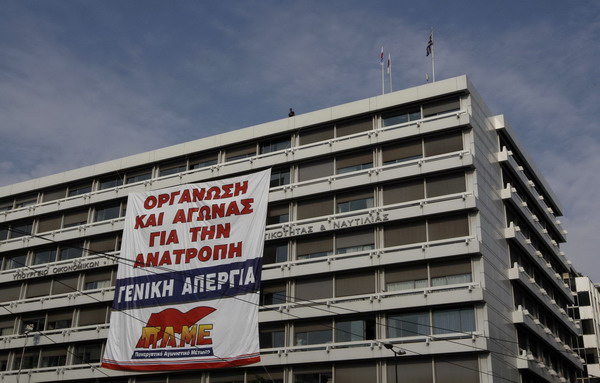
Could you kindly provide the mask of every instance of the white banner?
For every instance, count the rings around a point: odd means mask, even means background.
[[[120,261],[106,349],[102,361],[102,367],[123,370],[150,371],[213,368],[243,365],[259,362],[258,321],[259,292],[270,174],[269,170],[244,176],[129,195],[120,257],[127,259]]]

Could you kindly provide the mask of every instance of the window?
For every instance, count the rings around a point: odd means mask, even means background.
[[[0,201],[0,212],[12,210],[14,205],[14,200],[10,199],[11,200]]]
[[[285,328],[283,324],[269,325],[265,325],[261,324],[259,327],[259,336],[260,348],[277,348],[285,346]]]
[[[73,364],[81,364],[96,363],[100,362],[102,354],[102,343],[90,343],[86,344],[80,344],[76,345],[75,349],[75,353],[73,361]]]
[[[475,323],[474,310],[471,306],[467,308],[455,308],[443,310],[435,310],[433,313],[433,334],[444,334],[462,332],[470,332],[475,331]]]
[[[9,270],[22,267],[26,265],[27,258],[27,254],[25,253],[20,253],[22,254],[17,254],[6,256],[4,260],[4,270]]]
[[[13,224],[11,226],[9,230],[9,234],[8,237],[11,238],[17,238],[26,236],[31,235],[32,231],[32,221],[27,221],[29,222],[21,222]]]
[[[275,205],[271,205],[268,207],[267,220],[267,225],[270,225],[284,223],[289,221],[289,202],[284,204]]]
[[[112,274],[111,270],[106,270],[104,271],[94,271],[86,273],[84,277],[84,290],[96,289],[103,288],[112,287]]]
[[[266,382],[273,383],[284,383],[284,375],[283,368],[277,368],[269,367],[268,372],[264,368],[250,369],[246,370],[247,372],[247,383],[262,383]],[[182,382],[174,381],[171,376],[169,379],[169,383],[189,383],[189,381]]]
[[[37,229],[37,233],[42,233],[61,229],[62,216],[58,215],[53,216],[49,216],[45,217],[39,219]]]
[[[394,225],[384,226],[384,239],[386,247],[398,246],[422,242],[426,242],[426,226],[424,221],[415,221]]]
[[[387,323],[387,333],[388,338],[407,337],[430,335],[430,316],[428,311],[421,312],[403,313],[389,316]]]
[[[331,343],[332,341],[332,327],[330,323],[323,321],[324,322],[302,323],[298,323],[294,325],[295,333],[295,345],[309,345]]]
[[[0,321],[0,336],[4,336],[11,335],[14,333],[14,319],[5,319]]]
[[[583,291],[577,293],[578,303],[579,306],[590,306],[591,304],[589,292],[585,291]]]
[[[87,181],[87,182],[71,186],[68,187],[68,197],[76,196],[81,194],[90,193],[92,190],[92,181]]]
[[[270,180],[270,187],[276,187],[285,185],[290,184],[291,180],[290,169],[286,168],[287,169],[272,170]]]
[[[357,153],[353,153],[348,155],[336,157],[336,174],[342,174],[361,170],[365,169],[369,169],[373,167],[373,153],[372,150],[370,150]]]
[[[333,196],[325,196],[321,197],[298,201],[297,214],[299,220],[305,219],[333,214]]]
[[[454,173],[431,177],[426,178],[427,192],[427,196],[428,198],[451,194],[466,192],[465,179],[465,175],[463,171],[458,173]]]
[[[345,342],[369,340],[375,339],[375,322],[374,318],[367,318],[361,319],[353,318],[351,319],[336,320],[335,327],[335,342]]]
[[[73,211],[65,214],[63,220],[63,228],[67,228],[82,225],[87,223],[88,213],[88,209],[84,209],[86,210]]]
[[[463,150],[462,133],[461,131],[456,131],[458,132],[447,133],[443,135],[438,135],[424,138],[424,148],[425,156],[429,157],[432,156],[459,151]]]
[[[443,356],[436,356],[435,361],[435,373],[436,383],[479,383],[479,366],[477,356],[451,356],[445,355]]]
[[[59,348],[43,348],[42,351],[41,362],[40,367],[44,368],[49,367],[63,366],[66,364],[67,354],[67,347],[64,346]]]
[[[286,286],[286,282],[277,282],[273,283],[267,282],[262,285],[261,291],[261,305],[270,305],[281,304],[286,303],[287,299]]]
[[[68,328],[72,326],[72,321],[73,313],[72,309],[67,311],[49,312],[48,317],[46,328],[46,330],[56,330],[61,329]]]
[[[85,326],[89,325],[102,324],[106,323],[107,310],[107,306],[101,305],[103,306],[91,306],[80,309],[78,326]]]
[[[382,147],[382,154],[383,164],[386,165],[408,161],[421,158],[423,157],[422,140],[418,139],[420,140],[415,140],[398,143],[391,145]]]
[[[421,118],[421,113],[420,106],[415,106],[409,107],[394,111],[389,112],[382,115],[383,123],[384,127],[395,125],[417,120]]]
[[[182,160],[178,162],[161,165],[159,171],[159,177],[170,175],[186,171],[187,169],[187,162]]]
[[[420,358],[416,359],[412,358],[408,359],[404,358],[400,358],[399,360],[388,360],[387,365],[387,383],[396,383],[396,370],[400,376],[399,381],[415,383],[433,383],[433,364],[431,358]],[[395,366],[397,362],[399,366]]]
[[[372,117],[368,115],[368,117],[342,122],[336,124],[336,137],[340,137],[357,133],[367,131],[373,129],[373,124]]]
[[[18,197],[15,201],[15,209],[21,208],[34,205],[37,204],[38,198],[37,194],[35,195],[30,195]]]
[[[116,237],[114,236],[107,237],[103,237],[95,238],[91,239],[88,246],[89,254],[92,255],[99,253],[103,253],[115,251]]]
[[[59,250],[58,259],[59,261],[73,259],[81,257],[83,254],[83,244],[79,243],[73,243],[75,244],[65,245],[61,246]]]
[[[100,179],[99,184],[98,186],[99,190],[105,190],[103,189],[113,188],[123,184],[123,178],[119,176],[115,175],[116,176],[112,176]]]
[[[152,169],[143,169],[145,170],[141,170],[127,173],[125,179],[125,184],[129,184],[133,183],[140,182],[151,179],[152,177]]]
[[[306,259],[327,256],[333,254],[333,236],[318,236],[316,237],[310,237],[304,238],[297,240],[296,249],[297,255],[296,259]]]
[[[228,149],[226,151],[226,161],[233,161],[251,157],[256,155],[256,144],[253,143],[248,145],[236,148]]]
[[[430,265],[431,281],[432,286],[438,286],[454,284],[467,283],[472,282],[471,263],[470,259],[465,259],[461,260],[457,260],[435,263]]]
[[[585,335],[590,335],[595,334],[594,324],[592,319],[584,319],[580,321],[580,322],[582,330],[582,334]]]
[[[306,301],[310,301],[319,299],[330,298],[333,296],[333,282],[331,276],[326,276],[324,277],[319,277],[296,280],[295,287],[295,301],[302,303]]]
[[[45,327],[45,316],[35,315],[37,316],[30,316],[22,318],[21,323],[19,334],[24,334],[27,327],[31,324],[32,332],[39,331],[44,331]]]
[[[408,180],[401,183],[391,184],[387,184],[383,186],[383,198],[385,205],[389,205],[398,203],[402,203],[412,201],[424,199],[424,184],[422,179],[417,179],[415,180]]]
[[[300,182],[331,176],[334,174],[334,167],[333,158],[329,157],[331,158],[327,158],[315,161],[304,163],[298,164],[298,181]]]
[[[336,275],[335,280],[335,296],[340,297],[358,295],[371,294],[375,292],[375,274],[372,270],[368,272],[351,273]]]
[[[337,234],[336,235],[336,254],[341,254],[365,251],[368,251],[374,249],[374,233],[372,229],[367,229],[365,230],[358,230]]]
[[[120,217],[121,211],[121,206],[120,201],[116,203],[112,203],[110,204],[97,206],[95,209],[95,217],[94,221],[96,222],[113,219]]]
[[[405,266],[401,268],[386,270],[385,273],[386,291],[396,291],[426,288],[428,284],[428,273],[426,265],[416,265],[414,266]]]
[[[52,290],[52,294],[63,294],[72,292],[77,291],[78,283],[78,275],[71,276],[55,277],[53,281]]]
[[[293,374],[293,383],[330,383],[332,379],[331,367],[327,366],[327,367],[318,368],[312,367],[295,367]]]
[[[468,216],[465,214],[459,215],[445,216],[428,220],[428,226],[429,240],[438,240],[456,237],[469,236],[469,229]]]
[[[288,244],[286,240],[285,242],[281,242],[271,243],[265,245],[264,250],[263,263],[268,264],[286,262],[288,259]]]
[[[305,145],[317,142],[328,140],[334,138],[334,125],[322,127],[304,131],[300,131],[299,136],[299,141],[300,145]]]
[[[16,283],[18,284],[3,285],[2,288],[2,293],[0,298],[0,302],[3,302],[17,300],[20,298],[21,284],[22,283]]]
[[[23,353],[16,353],[14,359],[13,370],[28,369],[38,368],[39,356],[39,349],[35,350],[30,350]]]
[[[342,213],[370,208],[374,207],[373,189],[349,193],[341,194],[336,197],[336,213]]]
[[[291,139],[289,136],[286,137],[277,138],[262,142],[261,142],[260,146],[261,150],[260,153],[263,154],[269,153],[286,149],[291,147]]]
[[[433,101],[423,104],[423,114],[424,118],[433,116],[460,110],[460,100],[458,96]]]
[[[217,164],[218,160],[218,154],[216,153],[210,153],[212,154],[207,154],[190,159],[189,164],[190,162],[190,169],[197,169]]]
[[[38,250],[34,252],[33,261],[32,265],[46,264],[44,263],[54,262],[56,259],[56,248],[51,248],[49,249],[44,249]]]
[[[363,363],[354,363],[340,364],[335,364],[335,382],[352,383],[363,383],[376,381],[377,373],[377,368],[375,363],[361,362]],[[405,382],[409,382],[406,379]]]
[[[67,192],[66,188],[62,187],[62,188],[52,190],[44,191],[43,194],[42,200],[43,202],[47,202],[57,200],[63,198],[65,198]]]
[[[51,280],[32,280],[28,282],[27,287],[26,294],[25,298],[33,298],[37,297],[46,296],[50,294],[51,288]]]

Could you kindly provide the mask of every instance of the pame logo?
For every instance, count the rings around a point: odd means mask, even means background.
[[[213,329],[213,324],[198,324],[199,321],[216,310],[211,307],[203,307],[205,306],[192,309],[185,313],[173,308],[166,309],[160,312],[151,314],[145,327],[142,328],[142,334],[135,348],[175,348],[202,345],[208,345],[212,344],[211,332]]]

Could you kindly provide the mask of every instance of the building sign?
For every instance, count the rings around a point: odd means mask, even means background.
[[[127,258],[119,266],[107,345],[102,361],[102,367],[123,370],[146,371],[216,368],[249,364],[259,362],[258,320],[259,288],[270,174],[269,170],[244,176],[129,195],[120,256]]]

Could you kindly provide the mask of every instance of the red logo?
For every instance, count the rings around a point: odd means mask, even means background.
[[[198,324],[197,322],[217,309],[210,307],[197,307],[185,313],[173,308],[166,309],[160,312],[151,314],[146,325],[142,330],[142,334],[135,348],[161,348],[170,347],[175,348],[180,347],[212,344],[211,332],[213,328],[213,324]]]

